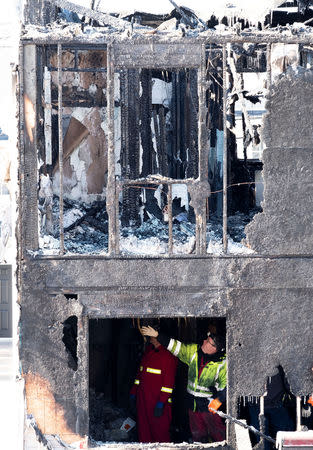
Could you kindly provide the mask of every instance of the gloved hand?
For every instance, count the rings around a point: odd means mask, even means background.
[[[142,335],[147,336],[153,337],[157,337],[159,333],[157,333],[159,332],[150,326],[144,326],[139,330],[141,331]]]
[[[312,406],[313,406],[313,396],[310,396],[307,402],[309,404]]]
[[[129,401],[129,407],[130,415],[134,417],[136,417],[136,396],[134,394],[130,394]]]
[[[214,411],[216,411],[217,411],[222,404],[218,398],[216,398],[212,400],[211,401],[208,407],[209,411],[213,413],[214,415],[215,413]],[[213,412],[212,410],[213,410],[214,410]]]
[[[311,416],[311,407],[308,405],[304,405],[301,409],[301,416],[307,418]]]
[[[164,403],[159,401],[158,401],[154,409],[154,416],[157,417],[161,417],[163,415],[164,409]]]

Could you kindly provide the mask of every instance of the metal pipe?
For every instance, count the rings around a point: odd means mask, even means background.
[[[64,253],[64,216],[63,193],[63,122],[62,89],[62,45],[58,44],[57,48],[58,76],[57,78],[58,82],[58,131],[59,153],[59,170],[60,176],[59,199],[59,219],[60,241],[60,254],[63,255]]]
[[[227,81],[226,58],[226,47],[227,46],[223,45],[223,249],[224,253],[227,253],[228,246],[227,233],[227,184],[228,180],[227,173],[228,168],[227,147],[227,110],[226,112],[227,104]]]
[[[271,437],[266,435],[258,430],[252,426],[248,425],[240,420],[233,417],[220,411],[212,409],[209,407],[208,409],[217,414],[222,418],[223,418],[239,425],[246,429],[250,430],[251,431],[259,436],[263,439],[265,439],[274,444],[277,442],[272,438]]]
[[[296,398],[296,429],[297,431],[301,431],[301,398],[302,397],[298,396]]]
[[[172,204],[172,185],[168,185],[167,203],[168,209],[168,254],[171,255],[173,254],[173,223]]]

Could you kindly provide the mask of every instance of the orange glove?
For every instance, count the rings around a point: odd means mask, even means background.
[[[313,406],[313,396],[310,396],[307,402],[309,404],[312,406]]]
[[[211,410],[213,410],[217,411],[222,404],[219,400],[218,398],[214,399],[210,402],[210,403],[208,407],[209,411],[213,413],[214,414],[216,413],[213,411]]]

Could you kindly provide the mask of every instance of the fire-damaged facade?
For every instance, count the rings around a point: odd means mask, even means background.
[[[157,323],[167,334],[189,341],[199,340],[211,325],[225,330],[227,346],[227,414],[247,421],[246,402],[252,401],[261,403],[260,425],[266,381],[282,366],[294,398],[294,429],[302,429],[301,408],[313,391],[312,297],[313,293],[312,173],[313,150],[312,73],[313,37],[310,25],[246,28],[244,21],[204,22],[188,10],[178,8],[168,17],[136,13],[123,19],[63,2],[29,2],[21,40],[19,80],[19,245],[20,358],[25,387],[27,414],[32,415],[43,441],[57,435],[64,443],[101,442],[109,448],[122,442],[126,448],[142,448],[135,435],[119,429],[127,416],[128,398],[143,348],[143,339],[138,330],[139,325]],[[145,444],[153,448],[202,448],[217,444],[191,444],[184,411],[185,371],[183,365],[178,371],[173,400],[172,444]],[[219,445],[234,449],[238,444],[233,423],[227,423],[227,440]]]

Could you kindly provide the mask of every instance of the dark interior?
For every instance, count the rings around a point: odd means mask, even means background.
[[[186,318],[170,318],[134,319],[130,318],[118,319],[89,319],[89,436],[96,441],[138,442],[136,427],[126,434],[120,427],[125,419],[130,416],[129,405],[129,396],[144,349],[145,344],[143,338],[138,330],[138,325],[159,325],[161,332],[184,342],[196,342],[200,344],[206,336],[208,329],[217,329],[226,333],[226,320],[222,318],[201,318],[190,317]],[[186,404],[187,365],[179,362],[177,368],[175,386],[172,398],[173,402],[171,432],[172,442],[177,443],[190,440],[190,434]]]

